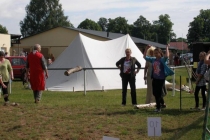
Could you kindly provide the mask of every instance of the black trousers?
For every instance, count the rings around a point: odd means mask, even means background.
[[[160,109],[162,103],[163,106],[164,102],[164,99],[163,99],[165,92],[164,94],[165,83],[165,79],[153,79],[152,82],[153,94],[155,98],[156,102],[156,108],[159,109]]]
[[[122,104],[125,105],[126,105],[127,88],[129,82],[129,84],[131,89],[131,94],[132,102],[133,106],[135,104],[137,104],[136,97],[136,87],[135,83],[136,81],[135,76],[131,76],[131,74],[122,74]]]
[[[206,107],[206,97],[205,93],[206,89],[206,85],[202,86],[196,86],[194,94],[196,106],[194,107],[199,107],[199,99],[198,95],[201,88],[201,93],[203,100],[203,107]]]
[[[4,100],[5,102],[9,101],[8,87],[9,82],[3,82],[7,87],[8,88],[3,88],[1,85],[1,87],[3,94]]]

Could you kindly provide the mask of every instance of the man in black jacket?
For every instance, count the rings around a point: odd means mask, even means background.
[[[135,57],[131,57],[131,49],[129,48],[128,47],[125,51],[126,57],[121,58],[120,60],[116,62],[116,66],[120,69],[120,75],[122,79],[122,104],[123,106],[126,105],[126,101],[127,89],[128,82],[129,82],[131,90],[132,105],[136,105],[137,104],[136,97],[136,87],[135,83],[136,81],[135,77],[136,75],[139,71],[141,67],[141,65]],[[139,66],[137,70],[135,70],[135,65]]]

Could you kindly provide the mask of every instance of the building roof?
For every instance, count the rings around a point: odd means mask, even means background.
[[[192,42],[194,43],[190,43],[193,44],[210,44],[210,42]]]
[[[77,28],[63,27],[66,28],[76,30],[80,32],[82,32],[90,34],[95,35],[106,38],[111,39],[111,40],[114,39],[124,36],[124,34],[119,33],[115,33],[103,31],[99,31],[84,29]],[[147,44],[161,48],[165,48],[167,46],[159,43],[146,40],[140,38],[132,37],[131,35],[132,40],[137,44],[143,44],[147,45]],[[171,49],[176,49],[173,47],[171,47]]]
[[[188,44],[185,42],[170,42],[170,46],[172,46],[178,50],[190,50],[188,48]],[[182,48],[182,46],[183,46],[183,47]]]
[[[67,27],[61,27],[64,28],[72,30],[78,31],[82,33],[85,33],[101,37],[106,38],[111,40],[114,39],[124,36],[124,34],[119,33],[115,33],[103,31],[99,31],[84,29],[77,28]],[[157,47],[161,48],[165,48],[166,45],[161,44],[159,43],[146,40],[134,37],[131,36],[131,37],[134,42],[134,43],[139,44],[143,44],[147,45],[147,44]],[[23,39],[39,34],[39,33],[26,37],[22,38]],[[172,46],[172,47],[169,48],[171,49],[176,49],[176,48]],[[48,30],[51,30],[55,28],[58,28],[56,27],[52,28]],[[59,25],[58,27],[60,27]],[[48,31],[47,29],[46,31]],[[41,31],[40,33],[42,33]]]
[[[9,34],[11,35],[11,39],[17,39],[18,37],[18,39],[23,35],[13,34]]]

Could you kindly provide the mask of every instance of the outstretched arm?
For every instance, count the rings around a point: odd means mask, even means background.
[[[147,51],[151,46],[149,44],[145,49],[143,57],[146,58],[146,55]]]
[[[210,55],[210,51],[208,51],[208,52],[204,59],[204,63],[208,65],[210,65],[210,60],[209,59]]]
[[[167,44],[166,47],[166,52],[165,57],[169,58],[169,50],[170,44]]]

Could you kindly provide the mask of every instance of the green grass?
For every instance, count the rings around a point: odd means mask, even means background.
[[[121,140],[143,140],[154,139],[147,136],[147,117],[162,117],[162,136],[155,139],[177,140],[201,140],[204,112],[202,111],[196,111],[190,110],[190,107],[194,107],[194,95],[183,92],[182,99],[182,111],[179,110],[179,91],[173,98],[170,91],[164,99],[168,107],[158,114],[153,112],[154,108],[134,109],[131,103],[131,98],[129,93],[127,97],[127,105],[124,107],[121,106],[121,90],[115,90],[103,92],[99,91],[91,92],[87,92],[87,96],[84,96],[83,92],[56,92],[44,91],[41,102],[38,105],[34,103],[32,92],[31,90],[24,89],[20,82],[17,81],[12,83],[12,93],[10,96],[10,102],[16,102],[20,104],[19,106],[4,106],[0,105],[0,140],[27,140],[31,139],[36,140],[56,140],[60,139],[65,140],[100,140],[104,135],[112,137],[117,137]],[[139,104],[143,104],[145,101],[146,93],[146,89],[137,89],[137,100]],[[0,104],[3,104],[3,98],[0,99]],[[201,98],[199,103],[202,103]]]
[[[177,68],[179,69],[175,69],[175,82],[178,86],[180,83],[180,75],[182,79],[181,78],[182,84],[187,84],[188,82],[188,78],[189,78],[186,68]],[[169,76],[165,79],[172,83],[172,78],[174,77],[171,76]]]

